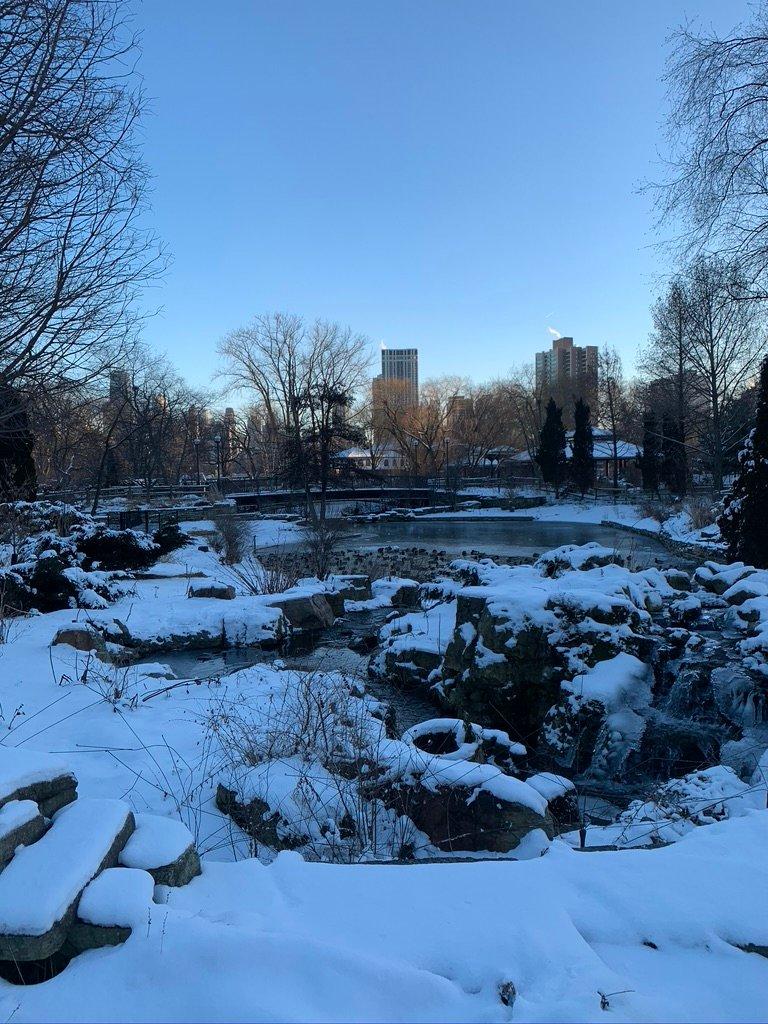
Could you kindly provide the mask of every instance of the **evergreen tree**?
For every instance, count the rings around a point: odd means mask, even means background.
[[[574,421],[575,427],[572,448],[571,475],[574,484],[579,490],[582,496],[594,485],[595,475],[593,433],[590,415],[590,408],[580,396],[576,402],[574,408]]]
[[[545,421],[541,430],[536,461],[541,470],[544,481],[553,485],[557,494],[565,476],[566,462],[566,434],[562,418],[562,409],[550,398],[546,412]]]
[[[114,448],[110,445],[107,449],[104,459],[103,480],[102,485],[106,488],[114,487],[119,485],[121,481],[121,476],[119,463]]]
[[[643,430],[643,450],[640,459],[640,467],[642,475],[643,487],[646,491],[658,492],[660,479],[660,447],[657,420],[652,410],[644,415]]]
[[[723,510],[717,521],[727,546],[730,559],[740,560],[761,568],[768,568],[768,530],[765,523],[768,512],[768,357],[762,362],[755,427],[751,432],[744,449],[739,455],[739,474],[724,502]]]
[[[34,500],[36,493],[36,472],[32,452],[34,445],[34,438],[29,426],[27,413],[16,391],[4,384],[0,389],[0,499],[5,500]]]
[[[665,413],[662,422],[661,480],[673,494],[680,496],[685,495],[687,480],[687,457],[684,442],[678,425],[670,414]]]

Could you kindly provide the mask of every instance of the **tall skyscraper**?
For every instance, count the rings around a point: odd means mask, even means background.
[[[419,397],[418,382],[418,352],[417,348],[395,349],[381,348],[381,376],[384,382],[404,382],[404,397],[406,405],[417,405]]]
[[[115,402],[124,401],[130,395],[130,377],[128,371],[123,369],[115,369],[110,372],[109,381],[109,402]]]
[[[399,420],[409,409],[418,405],[419,396],[418,381],[418,352],[416,348],[402,349],[388,349],[383,347],[381,351],[381,373],[372,379],[373,437],[378,444],[390,438],[393,417]]]
[[[536,352],[535,361],[536,390],[546,398],[551,396],[562,405],[569,405],[574,397],[581,397],[591,403],[595,403],[598,371],[598,346],[575,347],[572,336],[554,339],[551,351]]]

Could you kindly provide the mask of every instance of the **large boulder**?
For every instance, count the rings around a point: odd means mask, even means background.
[[[512,722],[520,735],[532,735],[539,727],[545,715],[557,698],[564,662],[561,654],[550,641],[548,630],[536,625],[526,625],[520,630],[502,614],[497,614],[482,595],[475,593],[458,595],[455,631],[445,653],[442,675],[446,681],[445,698],[448,706],[461,716],[485,725],[504,726]]]
[[[293,596],[289,595],[279,595],[270,601],[270,605],[280,608],[287,620],[294,629],[311,630],[317,630],[327,628],[333,625],[336,617],[326,595],[318,592]]]
[[[529,786],[489,765],[473,765],[435,757],[426,772],[394,784],[383,795],[384,802],[409,818],[420,831],[426,834],[433,845],[447,852],[478,852],[513,853],[531,832],[538,832],[537,841],[544,848],[553,835],[553,824],[544,798]]]
[[[71,626],[60,628],[56,633],[51,643],[53,645],[66,645],[82,652],[89,652],[94,651],[100,654],[106,654],[107,650],[106,643],[103,637],[100,633],[88,626],[75,624]]]

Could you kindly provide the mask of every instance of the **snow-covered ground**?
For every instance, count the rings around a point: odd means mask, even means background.
[[[105,609],[56,611],[15,620],[11,642],[0,646],[0,727],[3,745],[53,754],[77,773],[81,797],[123,798],[137,813],[150,812],[181,820],[191,829],[203,858],[203,874],[181,889],[158,888],[123,946],[86,952],[44,985],[19,987],[0,980],[0,1020],[27,1021],[160,1021],[307,1020],[494,1021],[665,1020],[768,1021],[768,958],[741,947],[768,947],[768,814],[762,809],[689,830],[668,848],[604,852],[578,852],[564,839],[554,841],[539,859],[464,863],[337,865],[305,862],[298,853],[282,853],[268,865],[252,858],[242,833],[214,805],[217,753],[209,718],[228,706],[263,705],[279,698],[285,677],[279,665],[257,665],[219,680],[200,682],[169,679],[159,664],[116,668],[65,645],[49,646],[58,629],[75,624],[105,626],[117,618],[139,639],[238,629],[247,640],[270,634],[277,615],[268,598],[238,595],[232,600],[187,597],[189,582],[234,583],[215,555],[189,546],[172,553]],[[452,629],[453,604],[407,614],[407,623],[426,653],[442,652]],[[254,524],[256,545],[279,543],[296,525],[263,520]],[[137,899],[147,886],[137,871]],[[208,523],[186,527],[204,536]],[[520,590],[520,603],[536,604]]]
[[[768,843],[768,814],[757,812],[696,830],[666,849],[615,853],[578,853],[559,842],[539,861],[405,866],[306,864],[296,853],[283,853],[269,867],[251,859],[232,864],[205,862],[202,876],[153,905],[124,946],[85,953],[47,984],[20,988],[0,983],[0,1013],[15,1021],[397,1020],[402,1021],[764,1021],[768,1015],[768,958],[738,947],[768,944],[768,869],[762,852]]]

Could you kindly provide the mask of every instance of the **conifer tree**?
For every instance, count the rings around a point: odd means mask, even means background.
[[[685,495],[687,480],[687,457],[685,447],[678,424],[671,415],[665,413],[662,420],[661,480],[673,494],[680,496]]]
[[[717,520],[721,533],[728,546],[728,556],[734,560],[740,560],[761,568],[768,568],[768,529],[765,524],[768,513],[768,356],[762,363],[755,425],[739,455],[739,473],[729,493],[724,501],[723,510]]]
[[[545,421],[541,430],[538,451],[536,455],[536,461],[541,470],[544,481],[553,485],[557,495],[565,475],[566,463],[566,435],[562,417],[562,410],[551,397],[547,407]]]
[[[661,447],[659,441],[658,426],[655,414],[651,410],[644,415],[643,430],[643,450],[640,459],[640,465],[644,490],[657,493],[659,489],[660,475],[660,461]]]
[[[580,396],[576,402],[574,408],[574,421],[575,427],[572,448],[571,475],[574,484],[583,496],[587,490],[594,486],[595,474],[593,433],[590,414],[590,408]]]

